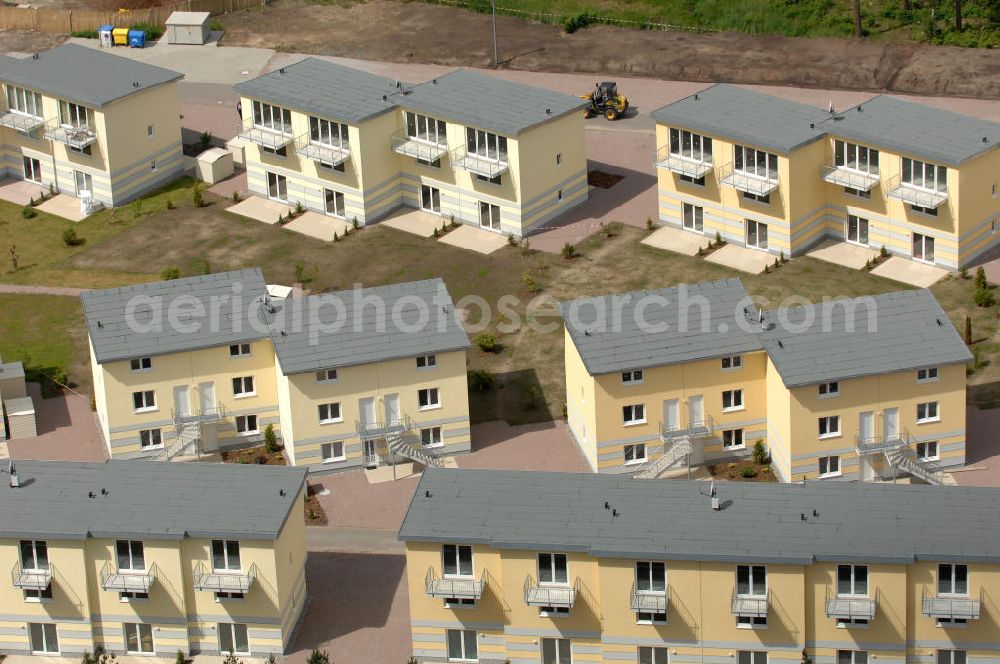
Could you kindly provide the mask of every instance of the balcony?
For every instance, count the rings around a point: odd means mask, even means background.
[[[644,590],[637,589],[634,582],[631,591],[631,608],[633,612],[656,613],[666,613],[669,603],[669,586],[662,591]]]
[[[0,126],[7,127],[23,133],[30,133],[34,131],[45,124],[42,118],[12,111],[7,111],[0,114]]]
[[[737,617],[758,618],[766,618],[768,614],[769,602],[769,590],[764,595],[750,594],[739,594],[734,587],[732,595],[731,602],[732,614]]]
[[[96,132],[90,127],[86,125],[76,126],[70,126],[64,125],[57,119],[45,122],[45,127],[44,138],[65,144],[76,149],[82,149],[94,143],[97,139]]]
[[[981,609],[982,603],[981,599],[972,599],[968,597],[961,597],[937,595],[929,595],[925,589],[922,596],[922,611],[924,615],[935,619],[958,620],[978,620],[981,616]]]
[[[907,204],[927,208],[937,208],[947,201],[948,197],[947,190],[943,191],[921,187],[902,181],[898,174],[887,181],[885,187],[886,197],[898,199]]]
[[[717,173],[717,178],[720,184],[733,188],[744,193],[760,196],[766,196],[778,188],[780,181],[776,178],[770,178],[735,169],[733,163],[729,162],[721,167]]]
[[[665,445],[682,438],[696,439],[710,436],[715,426],[714,418],[705,415],[703,419],[674,424],[668,423],[662,424],[660,436],[661,440]]]
[[[853,169],[842,165],[840,166],[828,166],[823,168],[822,173],[822,180],[828,183],[857,190],[865,191],[869,191],[878,183],[880,179],[879,175]]]
[[[476,154],[469,154],[466,148],[463,146],[452,151],[450,157],[452,164],[457,168],[488,178],[495,178],[508,170],[509,165],[506,159],[494,159]]]
[[[578,591],[579,581],[573,586],[544,584],[537,582],[529,575],[525,580],[523,588],[525,604],[529,606],[544,607],[559,607],[572,608],[575,602]]]
[[[861,432],[856,432],[855,436],[856,446],[856,452],[860,455],[867,455],[887,452],[896,448],[908,446],[910,441],[909,433],[905,430],[899,430],[897,433],[888,435],[868,435],[862,436]]]
[[[871,620],[875,618],[877,600],[866,597],[836,595],[831,597],[828,591],[825,600],[825,612],[827,617],[839,620]]]
[[[356,420],[355,425],[356,434],[360,439],[365,440],[377,438],[383,438],[395,434],[401,434],[414,428],[412,422],[408,416],[404,414],[395,419],[371,421],[367,422]]]
[[[689,177],[694,179],[698,179],[703,177],[712,170],[713,166],[711,161],[706,161],[698,160],[678,154],[671,153],[668,146],[663,146],[657,150],[656,158],[654,165],[658,168],[662,168],[677,174]]]
[[[101,588],[106,591],[129,592],[148,593],[156,577],[156,568],[155,564],[146,570],[115,570],[109,560],[101,570]]]
[[[239,137],[271,150],[278,150],[292,142],[294,138],[290,133],[274,130],[269,128],[253,125],[243,127],[239,134]]]
[[[42,591],[48,588],[51,584],[53,573],[53,569],[52,565],[48,565],[44,568],[22,568],[20,561],[14,565],[12,572],[12,582],[14,587],[24,590],[31,590]]]
[[[253,563],[246,572],[236,571],[220,571],[212,570],[203,562],[199,562],[194,571],[194,589],[201,591],[239,593],[247,593],[252,587],[257,575],[257,566]]]
[[[296,154],[316,162],[333,167],[339,166],[350,159],[351,153],[349,144],[335,145],[317,142],[313,141],[310,134],[306,133],[301,135],[295,139],[296,149]]]
[[[453,598],[479,600],[482,596],[486,583],[486,576],[485,571],[479,580],[472,577],[452,577],[438,578],[433,568],[429,568],[425,577],[425,592],[428,597],[448,599]]]
[[[430,162],[436,161],[449,152],[447,145],[408,135],[404,132],[398,132],[391,137],[391,150],[398,154]]]

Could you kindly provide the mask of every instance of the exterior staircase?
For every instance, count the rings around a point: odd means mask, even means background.
[[[386,435],[386,443],[390,451],[394,453],[422,464],[426,467],[444,467],[441,460],[428,454],[418,447],[419,443],[414,444],[415,439],[402,432],[395,432]]]
[[[686,437],[683,437],[674,442],[673,446],[663,452],[659,459],[644,464],[640,469],[633,477],[639,479],[654,479],[668,469],[676,465],[690,454],[692,450],[690,439]]]
[[[197,445],[200,439],[200,424],[197,422],[190,422],[182,425],[177,429],[178,433],[174,440],[149,459],[157,461],[170,461],[179,456],[196,454],[197,449]]]
[[[941,473],[930,468],[918,459],[915,451],[908,447],[897,447],[887,451],[886,456],[892,467],[903,471],[932,485],[940,485],[945,483],[945,479]]]

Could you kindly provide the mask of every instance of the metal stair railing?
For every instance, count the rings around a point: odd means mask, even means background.
[[[943,484],[943,480],[935,471],[925,468],[917,458],[915,452],[909,448],[898,447],[885,452],[887,459],[893,467],[904,471],[932,485],[939,485]]]
[[[682,438],[674,442],[673,446],[665,450],[663,454],[656,460],[647,463],[640,467],[639,471],[633,475],[634,478],[641,479],[652,479],[658,477],[662,472],[675,465],[681,460],[691,453],[692,449],[690,441],[686,438]]]
[[[444,465],[439,458],[431,456],[415,446],[407,440],[408,436],[402,432],[390,434],[386,438],[386,443],[390,451],[394,453],[420,463],[428,467],[441,467]]]

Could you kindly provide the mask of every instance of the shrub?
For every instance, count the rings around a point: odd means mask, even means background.
[[[307,664],[330,664],[328,652],[315,649],[314,648],[307,660]]]
[[[595,21],[595,17],[583,13],[572,15],[572,16],[565,17],[562,22],[563,29],[567,34],[571,34],[590,25]]]
[[[199,147],[202,151],[206,150],[210,147],[213,136],[212,132],[206,131],[200,134],[198,143]]]
[[[333,238],[333,242],[339,242],[340,240],[338,233],[335,231]]]
[[[741,471],[741,476],[748,479],[757,477],[757,469],[751,466],[745,466]]]
[[[34,207],[27,206],[22,209],[21,213],[23,218],[28,219],[35,218],[38,214]]]
[[[561,252],[564,259],[569,260],[575,257],[576,253],[575,245],[567,241],[562,248]]]
[[[654,223],[651,217],[647,217],[646,224],[646,226],[647,230],[652,231],[654,227]]]
[[[476,336],[474,341],[477,347],[482,351],[488,353],[496,352],[498,345],[497,340],[494,334],[487,332],[481,332]]]
[[[518,247],[518,240],[513,233],[507,233],[506,237],[507,239],[508,246],[513,247]]]
[[[296,201],[294,208],[296,216],[297,215],[301,215],[304,211],[304,207],[301,201]]]
[[[263,436],[264,444],[264,451],[269,454],[277,453],[280,449],[276,433],[275,433],[273,424],[268,424],[265,429]]]
[[[768,464],[770,460],[768,452],[762,440],[759,440],[754,443],[752,451],[752,458],[757,465],[764,465]]]
[[[171,210],[176,208],[174,207],[176,207],[171,198],[167,198],[165,206],[167,210]]]
[[[969,279],[968,267],[962,267],[959,274],[961,279],[965,280]]]
[[[976,271],[974,281],[974,285],[976,289],[988,288],[989,285],[987,280],[983,266],[979,266]]]
[[[164,268],[160,275],[161,279],[165,281],[178,279],[182,276],[179,268],[175,267]]]
[[[535,385],[528,385],[524,390],[522,396],[522,407],[527,410],[534,410],[538,408],[541,402],[540,393],[538,387]]]
[[[540,289],[536,281],[530,271],[525,271],[522,276],[522,282],[526,289],[530,293],[537,293]]]
[[[145,31],[147,40],[153,41],[162,36],[164,31],[163,27],[158,26],[148,23],[139,23],[132,26],[131,29]]]
[[[721,246],[723,243],[720,232],[716,231],[715,237],[715,241],[716,245]]]
[[[357,218],[358,217],[353,217],[352,220],[352,227],[355,231],[359,230],[360,226],[360,224]]]
[[[993,306],[995,303],[995,297],[993,291],[988,287],[977,288],[974,293],[973,297],[974,303],[978,306],[983,308]]]
[[[225,32],[225,27],[219,20],[214,20],[209,23],[209,27],[210,31],[215,32]]]
[[[192,189],[192,202],[194,206],[200,208],[205,206],[204,198],[202,191],[202,187],[200,183],[195,183]]]
[[[98,39],[100,34],[95,30],[81,30],[77,31],[71,31],[70,36],[75,38],[94,39]]]
[[[242,200],[240,194],[238,190],[234,190],[231,195],[231,201],[234,203],[238,203]]]
[[[185,655],[182,650],[178,650],[176,654],[175,660],[175,664],[187,664],[187,659]]]
[[[886,258],[890,255],[885,245],[882,245],[879,251],[879,254],[881,258]]]
[[[520,241],[520,251],[522,255],[526,256],[531,254],[532,252],[529,239],[525,238]]]
[[[83,239],[79,238],[74,228],[70,227],[64,230],[62,234],[62,240],[67,247],[77,246],[83,243]]]
[[[495,376],[489,370],[483,369],[475,369],[468,372],[468,383],[470,390],[478,392],[486,392],[492,389],[495,385]]]

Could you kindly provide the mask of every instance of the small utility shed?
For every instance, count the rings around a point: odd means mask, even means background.
[[[167,44],[178,44],[201,45],[207,42],[210,34],[209,25],[209,12],[196,12],[174,11],[166,21]]]

